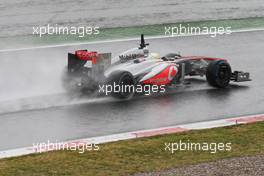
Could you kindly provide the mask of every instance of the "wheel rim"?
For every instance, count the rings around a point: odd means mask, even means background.
[[[224,63],[220,65],[219,66],[218,72],[217,76],[221,82],[226,83],[228,83],[230,78],[230,69],[228,65]]]
[[[131,96],[134,92],[134,88],[133,87],[131,91],[131,86],[134,86],[134,82],[133,81],[129,75],[127,75],[123,76],[120,80],[120,84],[118,85],[122,85],[124,88],[123,90],[125,91],[120,91],[120,93],[121,93],[123,97],[127,97]],[[127,88],[126,86],[127,84]]]

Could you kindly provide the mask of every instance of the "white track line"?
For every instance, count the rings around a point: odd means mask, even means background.
[[[68,141],[63,142],[63,144],[68,144],[69,146],[73,144],[79,145],[90,144],[100,144],[104,143],[117,141],[124,140],[139,138],[153,136],[165,134],[169,134],[182,132],[191,130],[204,129],[219,127],[229,126],[233,125],[240,124],[254,123],[260,121],[264,121],[264,114],[257,114],[253,115],[231,118],[227,119],[223,119],[211,121],[193,123],[182,125],[165,127],[153,129],[136,131],[111,135],[79,139]],[[4,158],[13,157],[31,154],[43,152],[51,151],[55,150],[47,146],[40,148],[34,148],[32,144],[32,146],[28,147],[13,149],[4,151],[0,151],[0,158]]]
[[[52,45],[41,46],[35,47],[19,48],[13,49],[6,49],[0,50],[0,52],[7,52],[18,51],[29,50],[40,49],[53,48],[71,46],[85,45],[92,44],[111,43],[115,42],[119,42],[132,41],[139,40],[139,38],[129,38],[127,39],[123,39],[105,40],[96,41],[86,42],[68,43],[64,44]],[[153,36],[147,37],[144,39],[155,39],[170,38],[181,37],[200,36],[207,35],[211,35],[214,33],[211,33],[207,34],[192,34],[176,35],[172,36],[170,35],[164,36],[166,35],[158,36]],[[251,32],[261,31],[264,31],[264,28],[257,28],[255,29],[248,29],[235,30],[230,34],[234,33]]]

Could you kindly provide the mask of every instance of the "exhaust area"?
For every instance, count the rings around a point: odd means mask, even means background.
[[[63,55],[55,49],[54,52],[46,52],[45,55],[41,54],[40,50],[32,50],[29,52],[5,52],[1,53],[0,66],[1,66],[0,73],[0,114],[18,111],[37,109],[47,108],[51,107],[64,106],[72,104],[85,103],[97,101],[93,97],[83,98],[78,94],[70,94],[63,88],[63,75],[66,71],[67,59],[67,51]]]

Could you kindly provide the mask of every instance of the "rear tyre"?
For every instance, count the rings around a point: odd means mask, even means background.
[[[231,67],[226,61],[222,60],[216,60],[218,61],[213,61],[208,65],[206,73],[206,77],[209,84],[214,87],[220,88],[224,88],[228,86],[230,81],[231,75],[232,74]]]
[[[110,74],[108,78],[107,85],[111,85],[112,89],[112,91],[111,95],[116,98],[123,99],[130,99],[133,97],[134,93],[135,80],[133,76],[130,72],[126,71],[123,71],[119,70],[121,71],[116,71]]]
[[[65,90],[69,93],[82,93],[89,94],[93,92],[97,89],[98,85],[97,81],[90,77],[88,73],[92,71],[90,70],[92,69],[83,67],[84,68],[82,68],[75,72],[70,72],[69,70],[65,70],[62,77],[62,85]]]

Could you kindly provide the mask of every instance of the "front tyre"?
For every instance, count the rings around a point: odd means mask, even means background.
[[[112,91],[111,95],[116,98],[123,99],[130,99],[133,97],[135,90],[135,80],[133,76],[130,72],[126,71],[119,70],[114,72],[109,75],[107,82],[108,85],[111,85],[112,89]]]
[[[206,77],[209,84],[214,87],[220,88],[224,88],[228,86],[230,81],[231,75],[232,74],[231,67],[225,60],[216,60],[218,61],[213,61],[208,65],[206,73]]]

